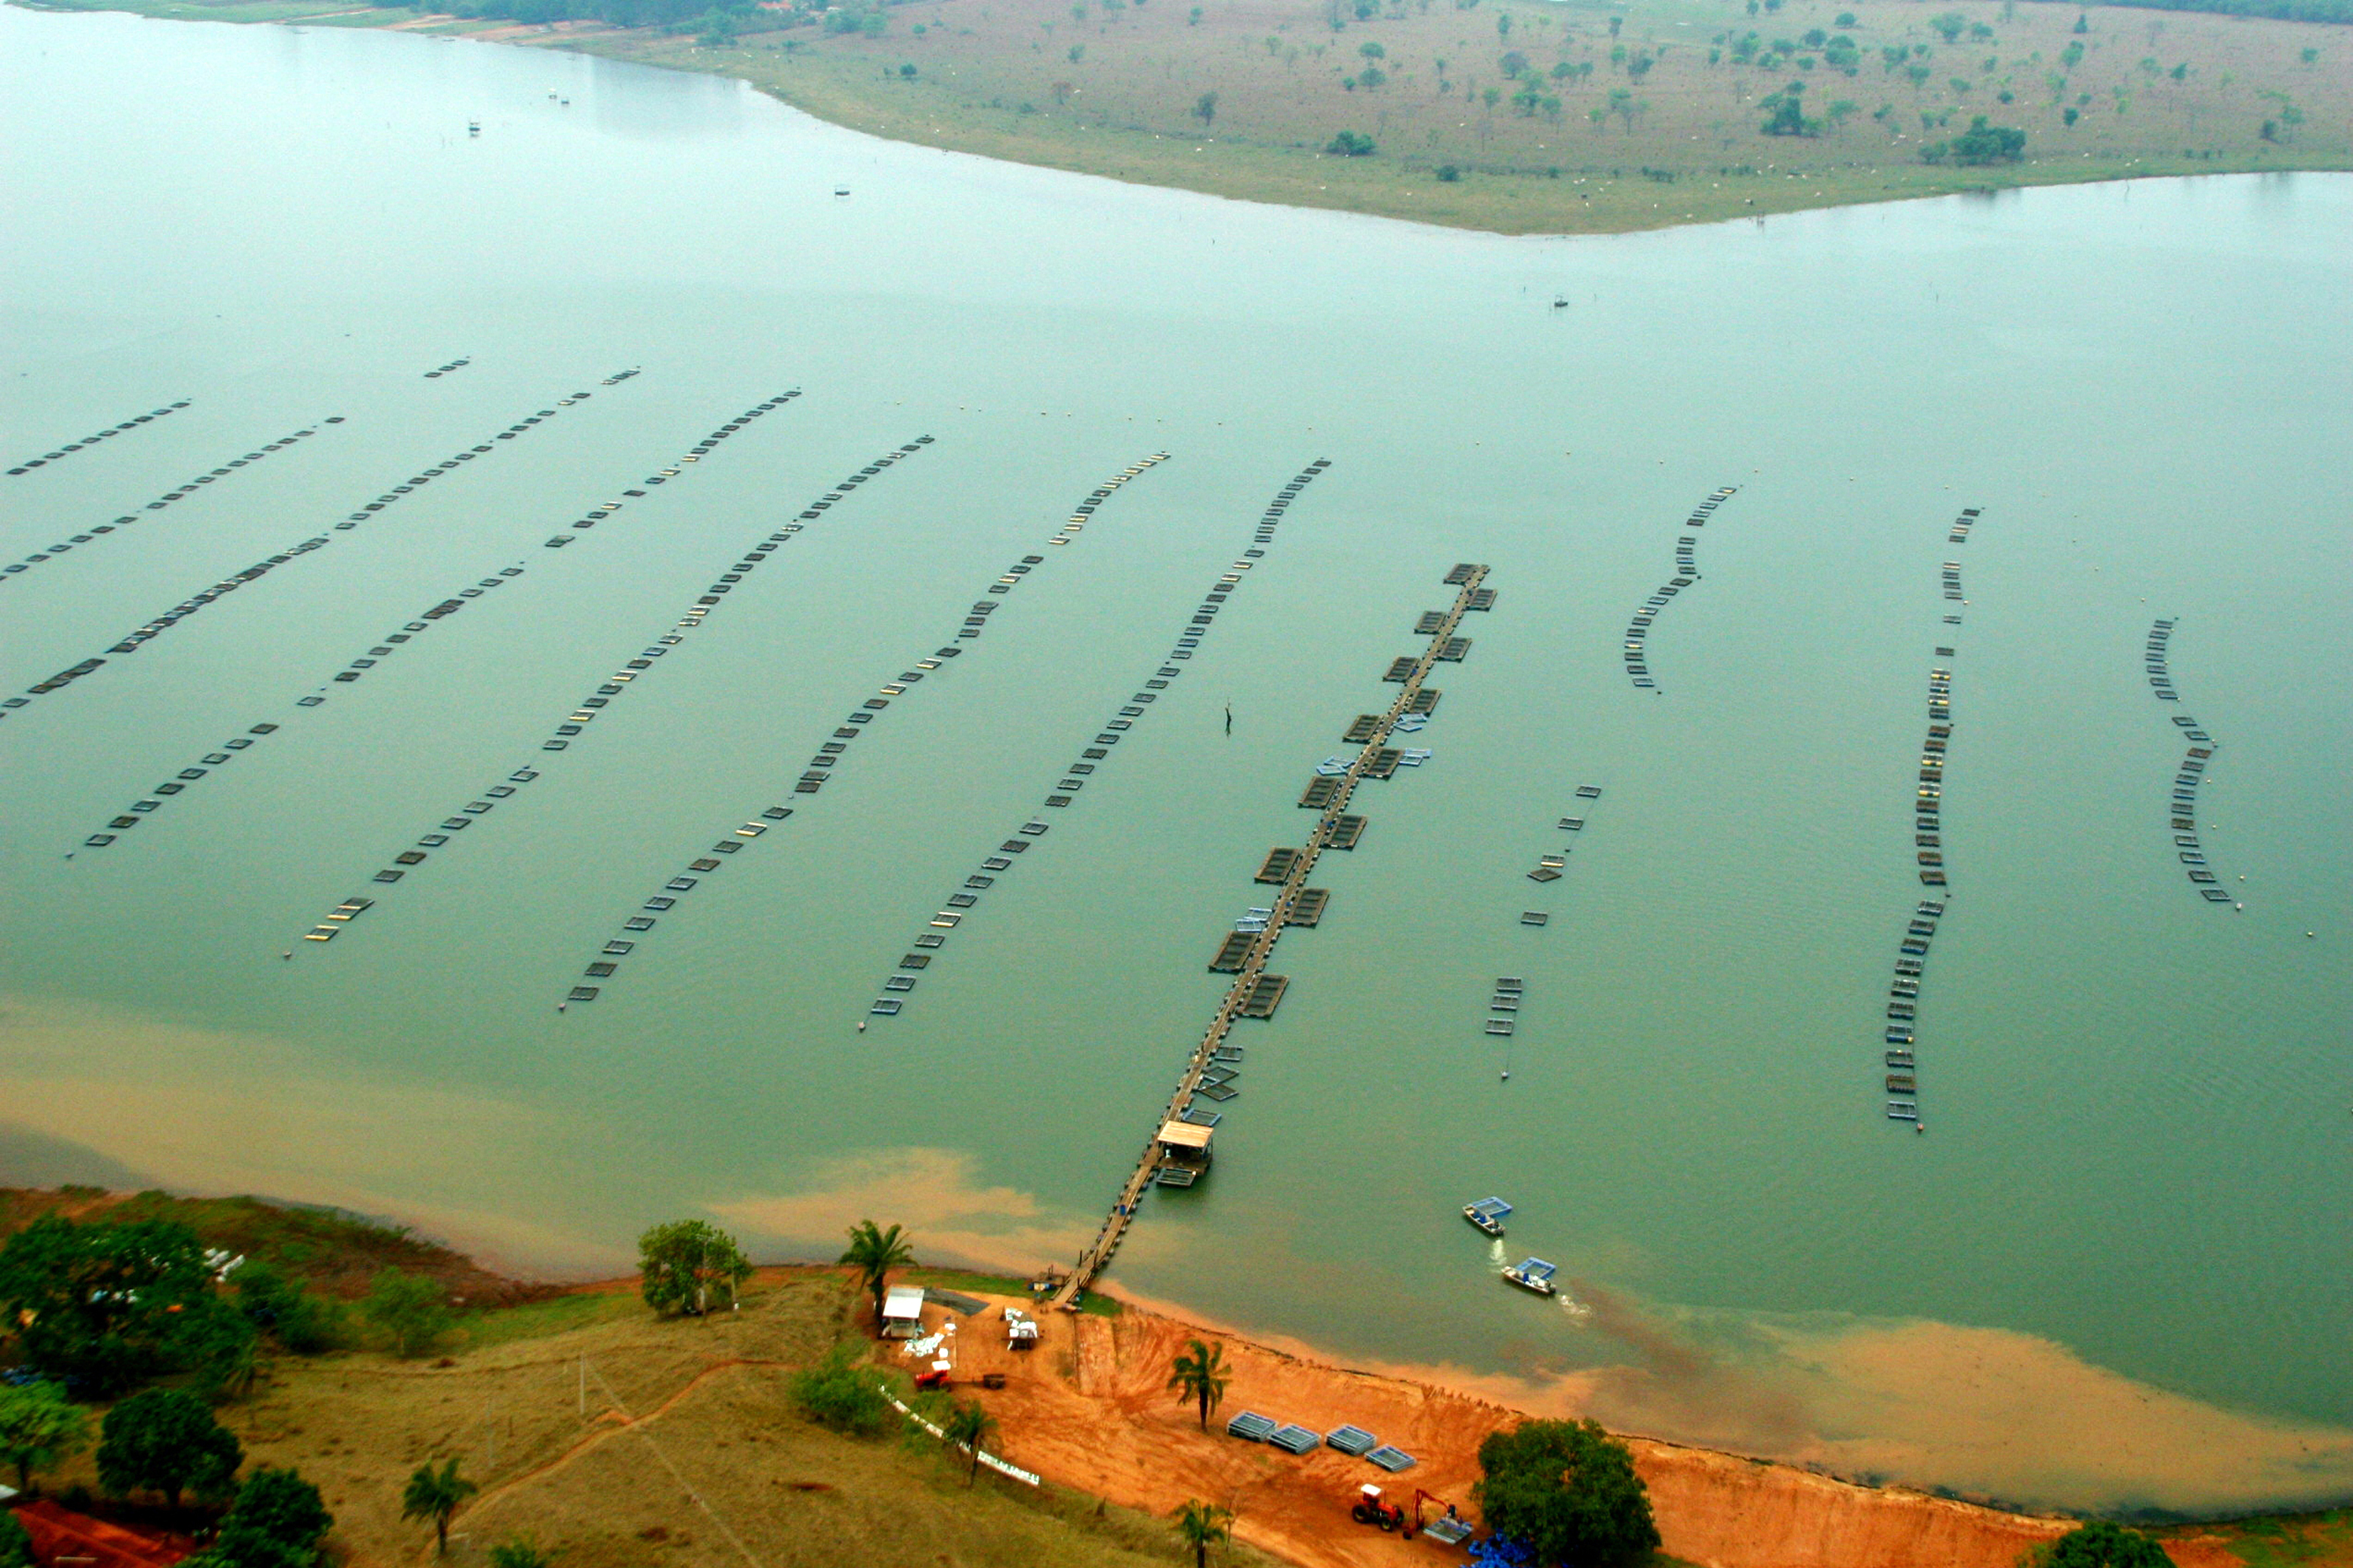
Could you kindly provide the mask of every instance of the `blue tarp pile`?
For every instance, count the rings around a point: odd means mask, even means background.
[[[1506,1536],[1493,1535],[1484,1540],[1474,1542],[1468,1548],[1470,1562],[1481,1568],[1533,1568],[1536,1559],[1533,1550]]]

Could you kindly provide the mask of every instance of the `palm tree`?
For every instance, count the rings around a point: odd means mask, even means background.
[[[438,1471],[430,1463],[419,1468],[410,1478],[403,1496],[403,1520],[429,1520],[437,1531],[438,1555],[446,1556],[448,1523],[459,1507],[480,1489],[476,1483],[459,1476],[459,1460],[453,1457]]]
[[[1229,1381],[1220,1346],[1212,1346],[1198,1339],[1188,1340],[1187,1352],[1176,1357],[1167,1387],[1183,1402],[1189,1399],[1198,1402],[1200,1426],[1205,1432],[1208,1416],[1221,1401]]]
[[[1175,1514],[1176,1527],[1181,1541],[1195,1550],[1197,1568],[1206,1568],[1208,1549],[1211,1546],[1230,1541],[1231,1510],[1189,1499]]]
[[[888,1270],[913,1260],[912,1242],[895,1223],[886,1230],[879,1228],[871,1219],[862,1220],[849,1230],[850,1245],[838,1261],[859,1268],[861,1284],[872,1293],[877,1331],[881,1331]]]
[[[968,1448],[971,1458],[967,1479],[968,1488],[975,1481],[981,1455],[981,1445],[997,1428],[997,1423],[976,1401],[959,1401],[953,1405],[941,1423],[944,1436],[950,1444]]]

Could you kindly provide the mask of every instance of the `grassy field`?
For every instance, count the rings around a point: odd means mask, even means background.
[[[850,1331],[853,1290],[835,1270],[765,1272],[738,1310],[704,1321],[657,1321],[629,1289],[602,1289],[478,1314],[445,1354],[404,1362],[364,1351],[270,1360],[256,1393],[220,1410],[251,1462],[294,1466],[321,1487],[337,1524],[330,1542],[337,1561],[362,1564],[429,1557],[430,1531],[400,1519],[400,1490],[415,1467],[454,1455],[482,1490],[452,1524],[452,1559],[480,1564],[493,1543],[522,1537],[559,1549],[564,1568],[723,1565],[955,1564],[965,1568],[1153,1568],[1186,1560],[1168,1524],[1060,1489],[1029,1489],[986,1475],[973,1487],[931,1440],[854,1439],[815,1426],[794,1412],[785,1382]],[[47,1479],[53,1489],[95,1484],[88,1455]],[[1267,1563],[1240,1548],[1219,1557],[1234,1568]]]
[[[2220,1527],[2189,1527],[2161,1533],[2169,1539],[2214,1542],[2249,1568],[2341,1568],[2353,1563],[2353,1509],[2322,1513],[2243,1521]]]

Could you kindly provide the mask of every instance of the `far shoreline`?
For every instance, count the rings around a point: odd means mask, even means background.
[[[1511,237],[1577,237],[1640,233],[1956,195],[2204,175],[2353,172],[2353,155],[2271,144],[2254,157],[2171,155],[2073,158],[2035,156],[2008,167],[1961,168],[1891,161],[1834,175],[1806,175],[1793,190],[1771,181],[1739,191],[1640,187],[1573,208],[1578,222],[1553,221],[1562,210],[1520,200],[1529,181],[1466,180],[1438,193],[1427,169],[1418,177],[1381,158],[1362,161],[1212,138],[1153,132],[1141,126],[1044,124],[1039,117],[914,115],[881,100],[864,83],[862,64],[797,54],[807,42],[707,44],[652,28],[626,29],[595,22],[522,23],[363,4],[325,7],[280,0],[91,0],[87,5],[8,0],[27,9],[55,14],[113,11],[156,19],[349,27],[542,48],[733,79],[823,122],[882,140],[1062,172],[1266,205],[1339,212]],[[2262,18],[2218,18],[2248,25],[2274,25]]]

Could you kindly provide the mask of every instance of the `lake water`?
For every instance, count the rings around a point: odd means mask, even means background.
[[[1324,862],[1331,914],[1280,946],[1291,994],[1250,1050],[1204,1188],[1151,1199],[1111,1282],[1233,1324],[1664,1435],[2029,1501],[2200,1510],[2353,1493],[2353,1116],[2345,409],[2353,404],[2353,178],[2222,178],[1941,200],[1614,238],[1506,239],[1124,186],[860,138],[720,80],[417,37],[37,15],[0,8],[6,466],[179,400],[187,407],[0,482],[0,557],[51,556],[0,584],[0,674],[13,695],[91,656],[109,662],[0,720],[0,1174],[268,1193],[398,1215],[524,1268],[617,1270],[649,1222],[713,1213],[769,1257],[828,1253],[851,1218],[905,1221],[932,1254],[1013,1265],[1073,1257],[1108,1204],[1223,984],[1203,970],[1267,849],[1306,831],[1293,800],[1463,560],[1501,592],[1426,731],[1430,764],[1363,789],[1364,847]],[[1880,1015],[1916,881],[1910,800],[1936,663],[1955,670],[1943,842],[1952,880],[1917,1024],[1922,1134],[1884,1116]],[[779,548],[560,753],[540,742],[743,555],[880,455],[930,437]],[[1113,748],[1092,739],[1149,678],[1280,486],[1328,458],[1181,674]],[[1027,554],[1041,557],[965,652],[881,712],[819,795],[793,792],[810,755]],[[997,844],[1035,816],[1053,827],[980,898],[896,1016],[858,1027],[902,952]],[[797,808],[664,913],[592,1003],[554,1005],[666,879],[773,804]],[[2219,742],[2195,815],[2227,905],[2197,897],[2167,826],[2180,710]],[[1657,691],[1629,682],[1619,646],[1701,499],[1736,484],[1646,646]],[[1513,1292],[1456,1208],[1493,1191],[1516,1203],[1509,1246],[1561,1265],[1560,1301]],[[392,857],[526,763],[541,773],[391,885]],[[125,655],[109,646],[224,577],[326,537]],[[2164,616],[2179,706],[2152,699],[2139,645]],[[1096,486],[1161,450],[1063,546],[1045,543]],[[1526,980],[1514,1037],[1482,1032],[1495,976]],[[157,510],[144,503],[301,429],[315,432]],[[381,639],[485,578],[506,582],[400,646]],[[339,532],[332,525],[476,444],[491,447]],[[799,389],[690,468],[676,459],[749,405]],[[1085,747],[1111,752],[1066,810],[1039,805]],[[331,944],[297,939],[352,893],[378,900]],[[625,489],[646,490],[561,550],[543,542]],[[164,804],[103,849],[83,842],[139,799]],[[1538,856],[1574,844],[1560,881],[1525,880]]]

